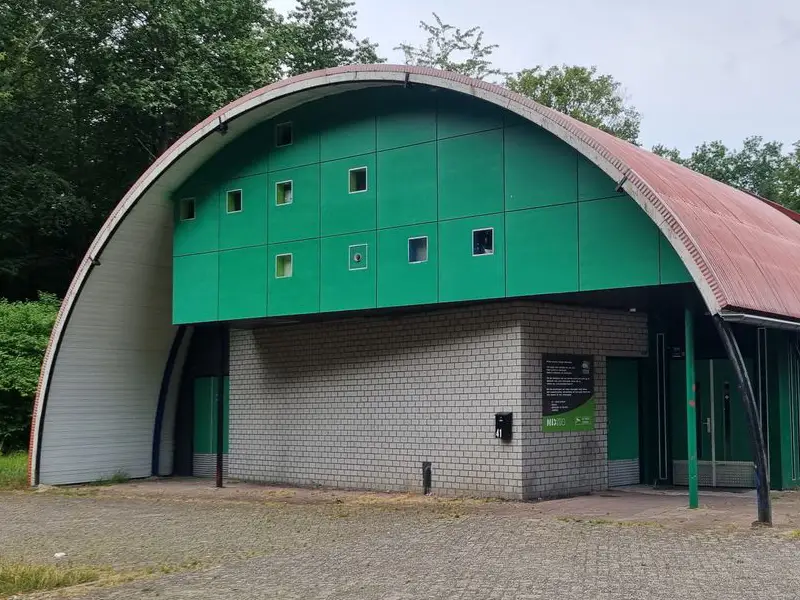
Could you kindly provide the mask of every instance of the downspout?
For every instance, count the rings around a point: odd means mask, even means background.
[[[772,512],[771,507],[769,474],[766,448],[755,397],[749,375],[737,342],[729,323],[725,321],[723,317],[718,314],[712,317],[728,356],[734,367],[738,380],[748,425],[755,462],[757,503],[758,507],[758,523],[768,526],[772,526]]]

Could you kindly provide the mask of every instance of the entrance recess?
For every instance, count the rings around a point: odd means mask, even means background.
[[[621,358],[608,358],[607,362],[608,454],[608,486],[630,485],[640,483],[639,444],[639,359]]]
[[[699,485],[711,487],[755,487],[753,459],[746,418],[734,370],[728,359],[695,360],[696,394],[697,404],[695,428],[697,440]],[[673,482],[677,485],[688,485],[688,467],[686,457],[686,414],[682,400],[684,385],[685,362],[681,359],[672,361],[671,370],[672,382],[671,415],[672,425],[671,430],[673,454]]]

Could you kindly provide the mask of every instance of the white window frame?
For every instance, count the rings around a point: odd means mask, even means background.
[[[348,270],[351,271],[364,270],[368,268],[368,251],[369,243],[360,243],[348,246]],[[365,247],[364,254],[363,266],[353,267],[351,264],[351,253],[352,249],[357,247],[361,247]]]
[[[196,197],[188,197],[186,198],[181,198],[179,201],[179,221],[184,222],[191,221],[196,219],[197,207]],[[191,202],[193,206],[193,216],[190,218],[185,218],[182,216],[184,203],[188,203],[186,202]]]
[[[429,245],[428,236],[417,236],[408,238],[407,247],[407,252],[409,259],[407,264],[422,264],[428,262],[429,252]],[[411,242],[416,240],[425,240],[426,256],[424,260],[420,260],[412,261],[410,259]]]
[[[275,148],[284,148],[293,145],[294,139],[294,134],[293,121],[285,121],[287,122],[276,123],[274,131],[274,142]],[[278,131],[281,127],[289,125],[291,133],[291,141],[286,144],[278,144]]]
[[[471,240],[471,253],[473,257],[490,256],[494,256],[495,250],[494,227],[483,227],[481,228],[473,229],[472,232],[470,242]],[[474,235],[477,232],[483,232],[485,231],[491,231],[492,243],[492,247],[491,252],[487,252],[482,254],[475,254],[475,250]]]
[[[279,253],[281,254],[276,254],[275,259],[275,271],[274,271],[276,279],[291,278],[293,275],[294,266],[293,263],[293,253]],[[291,270],[291,274],[287,275],[278,275],[278,264],[279,258],[289,256],[290,258]]]
[[[235,214],[239,213],[243,211],[243,206],[244,202],[243,191],[240,187],[239,189],[234,189],[226,190],[226,214]],[[238,210],[230,210],[229,201],[228,203],[229,198],[229,194],[234,192],[239,192],[241,205]]]
[[[275,205],[278,207],[285,206],[293,204],[294,192],[294,187],[293,180],[285,180],[279,181],[275,183]],[[278,203],[278,186],[282,185],[287,183],[291,184],[292,194],[290,202],[285,202],[281,204]]]
[[[364,165],[363,166],[355,167],[348,170],[348,193],[353,194],[364,193],[368,191],[368,166]],[[365,174],[365,189],[361,190],[352,191],[350,186],[351,182],[351,174],[355,171],[360,171],[363,170]]]

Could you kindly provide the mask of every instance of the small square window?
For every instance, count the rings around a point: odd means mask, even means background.
[[[231,190],[226,193],[226,201],[227,213],[236,213],[242,211],[242,190]]]
[[[423,263],[428,261],[428,237],[417,237],[415,238],[409,238],[408,243],[408,259],[409,263]]]
[[[368,269],[368,244],[359,244],[349,246],[349,271]]]
[[[195,198],[186,198],[180,200],[180,220],[183,221],[194,220],[196,215]]]
[[[276,265],[275,278],[285,278],[292,277],[293,256],[290,252],[289,254],[281,254],[276,256]]]
[[[349,193],[367,192],[367,167],[360,167],[349,170]]]
[[[493,237],[493,228],[483,229],[473,230],[472,235],[472,252],[473,256],[488,255],[492,255],[494,252]]]
[[[276,147],[281,147],[291,145],[293,142],[293,126],[291,122],[276,124],[275,131],[275,143]]]
[[[293,200],[293,181],[284,181],[276,183],[276,205],[280,206],[292,204]]]

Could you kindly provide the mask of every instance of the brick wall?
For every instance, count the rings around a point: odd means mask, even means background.
[[[434,492],[457,493],[515,498],[571,493],[604,487],[607,475],[605,456],[605,354],[640,355],[647,351],[646,317],[627,313],[574,309],[516,302],[392,317],[377,317],[231,332],[230,475],[247,480],[385,490],[422,490],[422,461],[432,461]],[[585,434],[541,434],[540,355],[542,351],[587,352],[597,354],[598,430]],[[514,412],[514,440],[505,443],[494,438],[494,413]]]

